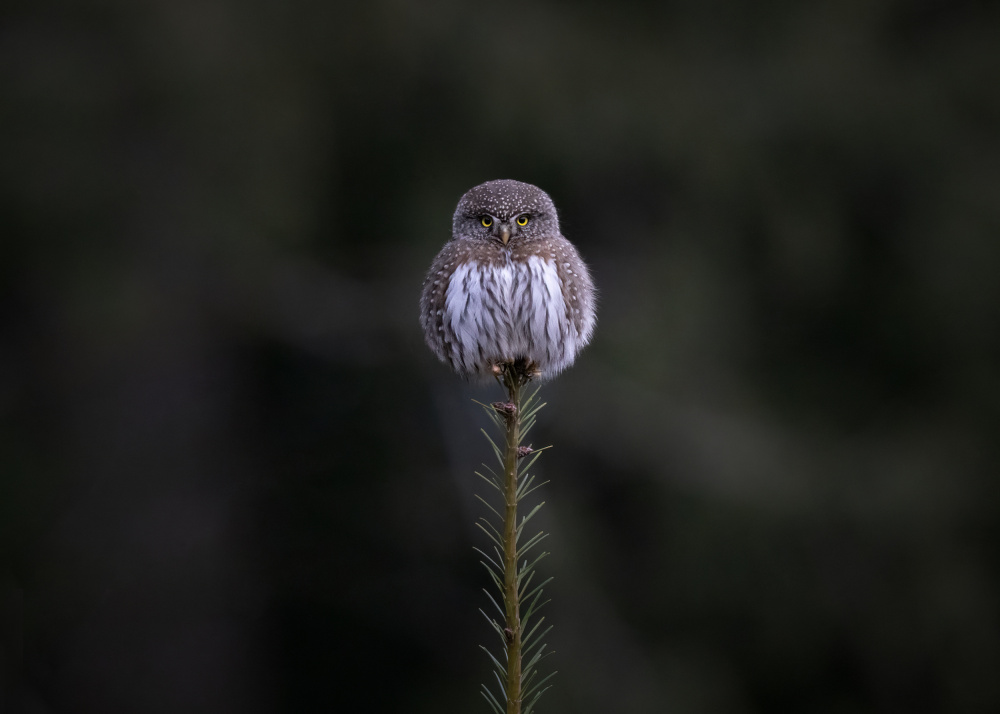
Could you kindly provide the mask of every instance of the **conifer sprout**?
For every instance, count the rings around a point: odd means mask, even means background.
[[[538,482],[532,468],[544,449],[534,449],[521,443],[534,426],[538,411],[545,405],[538,400],[539,388],[529,389],[530,373],[524,362],[501,366],[497,379],[506,389],[507,401],[481,405],[504,438],[503,448],[484,430],[496,458],[498,471],[486,465],[475,474],[500,495],[498,509],[486,498],[476,495],[493,517],[482,516],[476,524],[491,543],[486,550],[476,548],[500,598],[484,588],[492,608],[480,610],[500,639],[500,657],[488,648],[481,646],[493,663],[498,690],[494,692],[488,684],[482,684],[483,696],[496,714],[528,714],[548,687],[555,672],[540,677],[537,665],[549,654],[543,641],[550,629],[540,611],[548,601],[543,599],[544,588],[553,578],[537,579],[536,565],[549,554],[539,547],[548,534],[528,530],[529,523],[545,504],[540,502],[518,520],[518,507],[524,499],[548,482]]]

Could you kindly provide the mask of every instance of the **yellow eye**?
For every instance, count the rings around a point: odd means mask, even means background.
[[[526,226],[529,221],[529,216],[525,214],[518,217],[516,222],[520,226]]]
[[[493,224],[493,220],[490,216],[485,216],[481,218],[481,222],[484,227],[489,227]]]

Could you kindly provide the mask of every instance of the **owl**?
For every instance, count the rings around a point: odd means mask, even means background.
[[[494,376],[502,364],[522,364],[536,377],[548,380],[572,364],[578,352],[591,340],[595,324],[595,291],[589,271],[574,246],[561,234],[555,206],[549,196],[536,186],[512,180],[494,180],[472,188],[460,199],[453,217],[452,237],[437,255],[424,282],[420,304],[420,320],[428,346],[460,375],[474,380]]]

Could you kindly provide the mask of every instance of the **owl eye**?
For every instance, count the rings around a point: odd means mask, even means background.
[[[485,227],[489,227],[493,224],[493,220],[491,217],[487,216],[483,216],[481,219],[481,224]]]
[[[518,217],[516,221],[519,226],[526,226],[529,221],[529,215],[525,214]]]

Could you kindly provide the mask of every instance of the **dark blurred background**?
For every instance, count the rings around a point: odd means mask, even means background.
[[[0,263],[0,685],[4,712],[486,712],[476,688],[491,675],[478,645],[494,638],[476,608],[486,607],[473,469],[489,454],[473,399],[497,398],[450,375],[422,345],[416,306],[424,271],[449,234],[452,209],[463,191],[490,178],[517,178],[548,190],[602,290],[596,339],[571,370],[550,385],[534,444],[556,444],[543,461],[549,551],[554,687],[539,709],[552,714],[678,712],[1000,712],[1000,10],[992,1],[828,0],[808,3],[666,2],[250,2],[181,0],[8,3],[0,31],[3,253]]]

